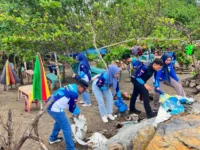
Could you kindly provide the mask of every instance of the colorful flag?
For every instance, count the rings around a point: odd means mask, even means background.
[[[32,87],[33,93],[33,100],[37,100],[43,102],[41,101],[46,101],[47,99],[50,95],[49,87],[48,86],[46,77],[44,68],[43,63],[41,57],[39,53],[37,53],[36,58],[34,69],[33,84],[33,89]]]
[[[20,83],[20,79],[18,78],[16,73],[11,66],[8,60],[7,60],[4,66],[1,77],[0,82],[2,84],[6,86],[12,85],[15,84]]]

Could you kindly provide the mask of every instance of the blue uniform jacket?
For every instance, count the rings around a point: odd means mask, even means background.
[[[166,75],[162,67],[157,73],[156,78],[155,79],[157,84],[154,86],[159,87],[160,86],[159,83],[160,79],[162,81],[166,81],[167,80]],[[171,77],[178,82],[179,80],[179,79],[176,74],[172,63],[171,62],[168,66],[168,68],[170,76]]]
[[[145,62],[147,63],[144,63],[139,66],[138,67],[134,74],[131,77],[136,79],[137,83],[138,82],[142,85],[143,85],[152,77],[153,77],[153,81],[154,87],[159,87],[156,85],[159,85],[159,83],[156,79],[157,75],[157,73],[153,68],[151,63],[149,62]],[[162,93],[164,93],[160,90],[157,92]]]
[[[136,59],[137,58],[132,58],[132,60],[130,64],[129,65],[129,69],[132,70],[136,69],[138,66],[142,64],[142,62],[141,61]]]
[[[102,91],[108,90],[110,86],[111,87],[113,85],[109,85],[108,82],[108,77],[106,72],[105,72],[103,73],[99,76],[97,81],[96,84]],[[119,86],[119,82],[118,81],[116,89],[114,89],[116,92],[117,97],[120,98],[121,98],[121,94]]]
[[[176,62],[176,57],[175,52],[166,52],[163,54],[169,54],[171,56],[172,60],[172,61],[173,66]]]
[[[90,82],[91,78],[91,71],[87,69],[87,68],[84,64],[80,64],[79,66],[78,77],[77,75],[76,80],[80,79],[80,78],[84,79],[84,76],[87,75]]]
[[[63,110],[63,109],[67,109],[72,113],[75,115],[79,115],[80,114],[80,110],[76,104],[78,97],[77,85],[75,84],[70,84],[65,87],[62,87],[58,89],[55,93],[48,98],[47,102],[52,98],[53,98],[53,102],[51,103],[47,109],[50,110],[52,109],[53,105],[58,104],[59,104],[60,107],[60,112],[64,111]],[[66,99],[66,103],[62,101],[64,97]],[[59,103],[59,100],[63,102],[61,102]]]

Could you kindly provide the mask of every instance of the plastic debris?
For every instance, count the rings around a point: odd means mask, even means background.
[[[86,138],[87,129],[87,125],[86,118],[82,115],[80,115],[79,118],[73,117],[72,119],[74,123],[74,124],[71,125],[72,131],[75,139],[78,143],[82,145],[86,144],[86,143],[82,141],[82,140]]]
[[[171,114],[169,113],[161,107],[160,107],[158,111],[158,114],[153,124],[154,127],[157,127],[158,124],[169,119],[171,116]]]
[[[138,121],[127,121],[123,122],[118,122],[116,125],[117,130],[118,129],[124,127],[131,125],[133,125],[138,123]]]
[[[128,109],[127,105],[126,105],[122,99],[123,98],[119,98],[119,99],[115,101],[115,104],[117,108],[118,106],[118,111],[121,113],[123,113],[127,111]]]
[[[90,141],[87,142],[88,146],[92,147],[93,149],[99,147],[101,145],[105,144],[108,140],[105,136],[97,132],[96,132],[92,134],[92,136],[87,139]]]
[[[161,106],[162,106],[162,107],[165,111],[171,113],[169,114],[175,115],[180,114],[184,112],[184,108],[183,105],[182,105],[177,97],[172,97],[168,98],[165,102],[163,102]]]
[[[155,120],[153,125],[155,126],[153,127],[157,127],[158,124],[164,121],[169,119],[172,116],[170,115],[175,115],[180,114],[186,111],[185,110],[185,109],[183,105],[181,104],[191,104],[195,101],[191,98],[189,98],[176,95],[177,96],[172,96],[165,94],[163,95],[161,95],[160,98],[161,105],[159,109],[158,114]]]
[[[131,114],[129,115],[124,118],[128,121],[138,121],[139,120],[139,116],[136,114]]]

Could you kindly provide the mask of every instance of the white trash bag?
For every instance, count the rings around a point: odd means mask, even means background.
[[[72,131],[75,139],[79,144],[83,145],[84,143],[82,140],[86,138],[87,128],[87,123],[86,118],[82,115],[80,115],[79,118],[73,117],[74,124],[71,125]]]
[[[87,139],[90,141],[87,142],[88,146],[92,147],[93,149],[98,147],[106,143],[108,140],[105,136],[97,132],[95,132],[95,134],[94,132],[92,136]]]
[[[160,108],[159,108],[157,116],[153,124],[154,127],[156,128],[158,124],[167,120],[171,117],[171,114],[166,111],[161,105]]]

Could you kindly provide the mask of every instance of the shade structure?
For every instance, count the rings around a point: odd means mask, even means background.
[[[0,82],[2,84],[6,86],[12,85],[15,84],[20,83],[20,79],[18,78],[16,73],[13,69],[8,60],[7,60],[4,66],[1,77]]]
[[[31,99],[36,100],[37,100],[41,102],[46,101],[47,99],[50,95],[49,87],[48,86],[46,77],[44,68],[43,63],[41,57],[39,53],[37,53],[36,58],[34,69],[33,84],[32,93],[33,91],[33,98]]]

